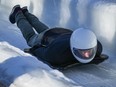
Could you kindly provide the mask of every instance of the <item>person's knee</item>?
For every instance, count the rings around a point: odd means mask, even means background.
[[[27,42],[27,44],[31,47],[36,46],[34,45],[40,44],[40,40],[39,35],[36,34],[32,36],[32,38],[31,36]]]

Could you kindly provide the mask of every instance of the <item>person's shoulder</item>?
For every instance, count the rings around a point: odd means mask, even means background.
[[[56,32],[65,32],[63,33],[68,32],[73,32],[71,29],[59,27],[56,27],[49,29],[49,31]]]

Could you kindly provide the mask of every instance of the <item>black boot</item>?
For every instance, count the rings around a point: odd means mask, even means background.
[[[23,7],[22,10],[23,14],[26,14],[24,13],[28,12],[27,6]]]
[[[15,17],[17,13],[17,12],[21,11],[20,5],[15,5],[12,10],[9,17],[9,21],[13,24],[16,22]]]

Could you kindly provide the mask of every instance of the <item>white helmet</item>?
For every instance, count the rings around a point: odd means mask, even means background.
[[[71,49],[72,53],[77,60],[82,63],[87,63],[91,62],[94,58],[96,53],[97,47],[97,39],[95,34],[91,31],[87,29],[79,28],[80,29],[76,29],[72,34],[70,40]]]

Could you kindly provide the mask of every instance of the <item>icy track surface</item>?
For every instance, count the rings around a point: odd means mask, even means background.
[[[116,34],[116,1],[114,0],[0,0],[0,87],[116,87]],[[17,27],[16,25],[13,25],[9,22],[8,17],[12,8],[15,4],[19,4],[23,7],[24,6],[28,6],[30,12],[36,15],[42,22],[47,24],[50,27],[61,27],[68,28],[73,30],[79,27],[84,27],[89,28],[94,32],[95,32],[98,38],[101,42],[102,43],[104,48],[103,53],[108,54],[110,58],[106,61],[98,65],[76,66],[72,68],[62,71],[54,70],[50,68],[45,64],[39,61],[34,57],[30,55],[23,52],[24,48],[28,47],[20,31]]]

